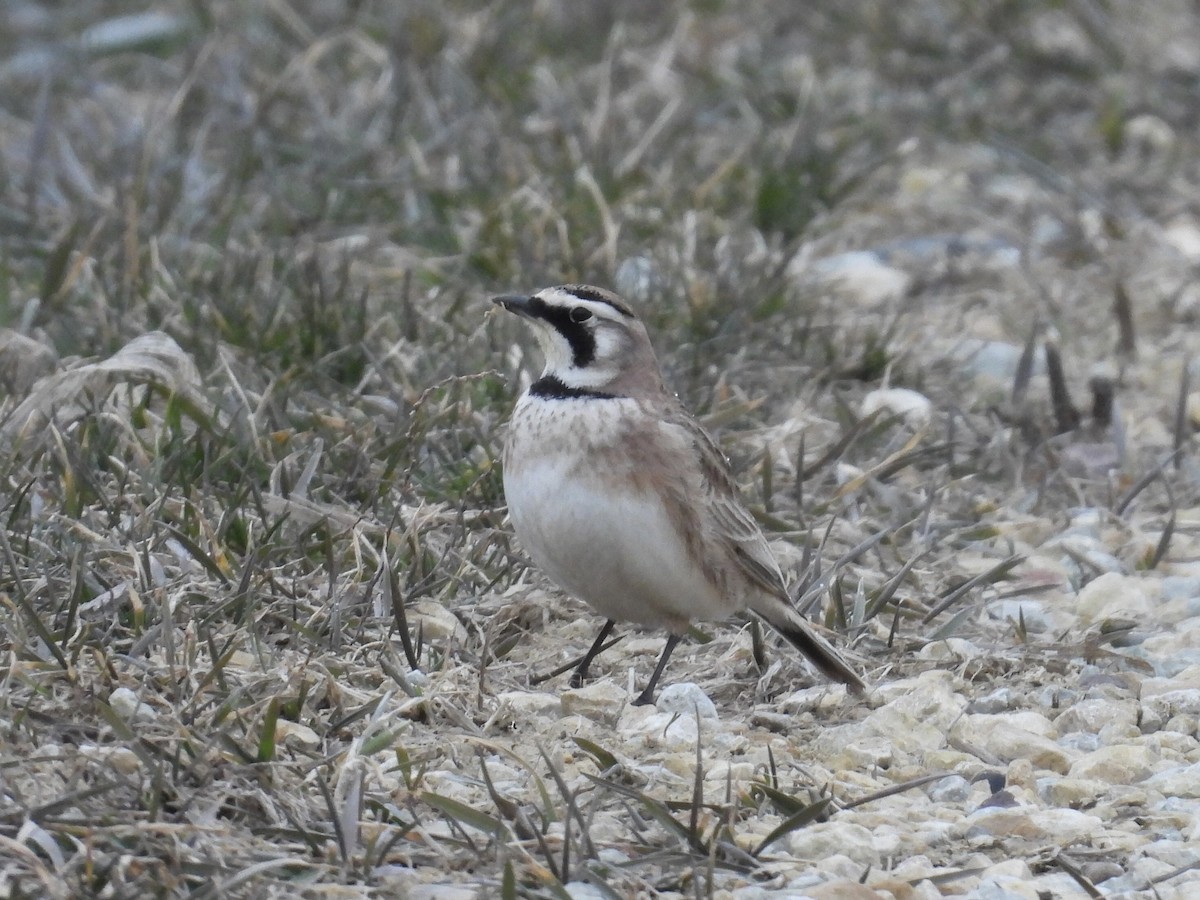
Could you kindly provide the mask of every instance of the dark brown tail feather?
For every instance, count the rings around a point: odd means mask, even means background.
[[[832,680],[845,684],[851,692],[862,695],[866,689],[866,684],[858,674],[789,604],[778,598],[771,597],[753,610],[810,660],[823,674]]]

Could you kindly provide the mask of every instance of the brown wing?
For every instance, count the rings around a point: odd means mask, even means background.
[[[855,670],[794,609],[781,572],[762,532],[743,503],[725,457],[705,430],[681,407],[668,417],[669,422],[685,430],[698,456],[706,507],[715,525],[718,539],[724,542],[741,572],[764,592],[766,596],[750,600],[750,607],[815,664],[827,677],[846,684],[855,694],[865,691],[865,684]]]
[[[698,458],[705,506],[715,524],[717,535],[726,545],[741,571],[762,589],[790,602],[782,574],[761,530],[742,500],[726,459],[711,437],[695,419],[679,406],[668,418],[669,423],[685,430]]]

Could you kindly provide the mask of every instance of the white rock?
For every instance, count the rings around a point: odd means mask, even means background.
[[[1004,712],[1012,708],[1016,703],[1017,697],[1014,691],[1008,687],[1001,687],[984,696],[971,701],[967,710],[972,713],[994,714]]]
[[[816,887],[808,888],[801,893],[786,893],[781,896],[788,900],[793,897],[797,900],[878,900],[882,897],[891,897],[896,896],[888,889],[894,887],[890,882],[876,883],[878,876],[872,873],[868,884],[862,883],[862,875],[845,877],[827,881]],[[924,900],[924,893],[911,893],[905,884],[903,888],[906,900]],[[771,895],[772,900],[780,896],[776,893]]]
[[[698,726],[701,721],[707,722],[712,720],[699,720],[693,715],[653,711],[644,717],[630,716],[622,717],[620,732],[626,740],[639,739],[643,747],[660,748],[679,751],[689,751],[684,762],[687,767],[694,765],[694,758],[689,754],[694,750],[703,728]],[[703,730],[705,737],[702,744],[711,737],[711,728]]]
[[[1147,718],[1158,723],[1158,728],[1153,729],[1165,728],[1168,721],[1180,716],[1195,718],[1200,715],[1200,689],[1186,689],[1154,694],[1144,699],[1141,705],[1142,713],[1142,730],[1147,731]]]
[[[702,719],[718,719],[717,710],[712,701],[699,686],[691,682],[673,683],[661,691],[655,704],[659,711],[684,715],[697,715]]]
[[[1005,774],[1007,788],[1011,789],[1019,787],[1032,791],[1035,783],[1035,769],[1033,763],[1027,758],[1022,757],[1009,762]]]
[[[1200,284],[1192,282],[1186,285],[1175,295],[1174,312],[1177,318],[1184,322],[1193,323],[1200,317]],[[1188,397],[1186,403],[1186,410],[1188,418],[1193,423],[1200,419],[1200,395],[1193,391]]]
[[[808,897],[810,890],[817,888],[824,884],[828,883],[828,876],[813,867],[788,880],[786,888],[801,898]],[[852,864],[854,862],[842,857]],[[773,893],[770,900],[774,900]]]
[[[985,807],[971,813],[966,820],[968,836],[985,834],[995,837],[1014,837],[1040,841],[1049,839],[1063,845],[1079,840],[1103,829],[1103,822],[1099,817],[1068,809],[1036,810],[1024,807],[1010,808]]]
[[[779,711],[793,716],[803,713],[812,713],[818,715],[837,709],[845,702],[847,692],[844,685],[827,683],[798,690],[787,696],[779,699],[773,704]]]
[[[523,770],[517,768],[510,764],[511,760],[504,756],[497,754],[493,754],[482,759],[480,763],[486,767],[490,778],[494,785],[501,794],[509,792],[520,792],[527,784],[527,773]]]
[[[818,280],[823,281],[836,288],[849,299],[865,306],[872,306],[900,299],[907,295],[912,285],[912,278],[908,273],[887,264],[873,251],[852,251],[824,258],[812,265],[811,272]],[[802,279],[806,272],[806,266],[798,256],[788,267],[789,276]]]
[[[141,761],[135,752],[127,747],[84,743],[79,745],[79,752],[81,756],[103,762],[122,775],[134,775],[141,767]]]
[[[932,716],[943,726],[948,727],[954,722],[968,702],[957,688],[957,681],[952,672],[934,669],[913,677],[884,682],[875,686],[873,695],[885,703],[907,711],[915,715]],[[909,698],[902,702],[900,698]]]
[[[1052,710],[1056,711],[1078,702],[1079,693],[1073,689],[1056,686],[1042,688],[1037,695],[1037,703],[1048,711]]]
[[[1110,792],[1112,787],[1107,783],[1097,780],[1054,776],[1037,779],[1036,792],[1046,804],[1058,807],[1077,808],[1093,803]]]
[[[278,744],[291,747],[311,749],[320,746],[322,738],[311,728],[301,723],[283,719],[278,719],[276,723],[275,736]]]
[[[52,349],[11,329],[0,327],[0,380],[17,398],[26,394],[38,379],[51,373],[56,368],[57,358]]]
[[[1195,689],[1200,689],[1200,665],[1192,665],[1180,671],[1170,678],[1148,678],[1143,680],[1139,687],[1139,695],[1142,699],[1171,692]]]
[[[801,860],[822,861],[839,854],[847,857],[860,865],[879,866],[879,854],[875,848],[872,832],[863,826],[850,822],[828,821],[813,824],[789,835],[786,839],[791,854]]]
[[[1163,599],[1168,601],[1181,600],[1188,600],[1200,598],[1200,576],[1195,575],[1187,576],[1169,576],[1161,580],[1161,588]]]
[[[1036,886],[1026,879],[1009,876],[984,877],[970,894],[970,900],[1040,900],[1041,896]]]
[[[1138,898],[1144,894],[1146,886],[1153,883],[1156,879],[1164,878],[1175,869],[1167,863],[1147,857],[1138,857],[1130,861],[1126,874],[1105,881],[1103,896],[1119,898]],[[1155,885],[1156,900],[1190,900],[1194,895],[1170,895],[1164,892],[1165,885]]]
[[[1157,704],[1152,700],[1142,704],[1140,718],[1140,728],[1144,734],[1152,734],[1160,731],[1171,718],[1164,704]]]
[[[1069,774],[1072,778],[1095,779],[1111,784],[1130,785],[1146,779],[1153,773],[1158,757],[1151,749],[1140,745],[1127,744],[1101,748],[1078,759],[1070,767]]]
[[[982,872],[978,884],[965,896],[971,900],[1041,900],[1027,866],[1022,873],[1016,864],[1020,860],[1010,860],[989,867]]]
[[[1097,860],[1085,863],[1081,866],[1083,873],[1093,884],[1100,884],[1124,873],[1124,868],[1118,863],[1112,860]],[[1066,890],[1060,893],[1065,894]]]
[[[1028,759],[1035,767],[1065,773],[1071,765],[1072,754],[1050,738],[1054,731],[1053,724],[1033,711],[991,715],[969,715],[963,717],[956,732],[967,742],[1005,762],[1022,759]]]
[[[922,647],[917,654],[917,658],[938,661],[964,661],[981,659],[985,656],[979,647],[967,639],[951,637],[931,642]]]
[[[1195,846],[1182,840],[1174,840],[1165,838],[1153,842],[1145,847],[1143,851],[1146,856],[1165,862],[1175,868],[1194,865],[1200,862],[1200,854]]]
[[[557,693],[515,690],[499,693],[496,698],[501,708],[513,721],[518,723],[531,717],[556,717],[561,713],[562,707],[561,697]]]
[[[1074,573],[1073,580],[1078,582],[1091,577],[1096,571],[1106,575],[1124,573],[1125,567],[1121,560],[1110,552],[1106,545],[1097,537],[1080,534],[1072,534],[1061,537],[1054,545],[1063,550],[1067,555],[1063,562],[1065,568]],[[1082,467],[1087,471],[1088,467],[1085,462]]]
[[[966,734],[979,738],[985,742],[994,738],[995,731],[1018,730],[1044,737],[1057,736],[1057,730],[1052,722],[1038,710],[1020,710],[990,714],[978,714],[966,716],[959,726],[966,728]]]
[[[821,872],[839,878],[857,878],[861,873],[861,864],[845,853],[837,852],[816,862],[816,869]],[[858,868],[858,875],[854,874]]]
[[[920,879],[934,877],[937,873],[937,869],[927,855],[914,855],[896,861],[890,873],[894,878],[901,879],[911,884],[916,882]]]
[[[893,896],[899,897],[904,896],[908,900],[942,900],[946,895],[930,880],[924,880],[914,884],[907,885],[908,890],[904,893],[894,893]]]
[[[1094,537],[1099,537],[1101,530],[1110,514],[1107,510],[1094,507],[1078,507],[1070,510],[1070,518],[1068,527],[1063,534],[1085,534]]]
[[[1188,219],[1178,219],[1164,229],[1163,236],[1167,243],[1177,250],[1184,258],[1193,263],[1200,262],[1200,226],[1195,221]]]
[[[980,876],[985,879],[1012,878],[1024,880],[1031,880],[1032,874],[1027,864],[1022,859],[1008,859],[986,867]]]
[[[590,883],[579,881],[572,881],[563,886],[572,900],[605,900],[609,895]]]
[[[600,861],[612,866],[623,866],[628,865],[631,861],[629,854],[615,847],[599,847],[597,850],[597,856]]]
[[[116,688],[110,695],[108,702],[113,711],[125,721],[148,721],[157,717],[157,711],[148,704],[142,702],[135,692],[125,687]]]
[[[1129,743],[1142,735],[1139,728],[1131,722],[1114,721],[1101,727],[1097,735],[1101,745],[1106,746]]]
[[[895,825],[883,824],[873,825],[872,829],[873,843],[876,851],[882,858],[894,858],[907,852],[914,844],[914,836],[908,820],[900,820]],[[907,812],[913,811],[913,806],[904,807]],[[923,848],[925,845],[918,842],[914,845]]]
[[[814,748],[818,754],[833,762],[855,768],[865,765],[890,765],[897,753],[921,755],[946,746],[946,732],[959,717],[966,700],[953,692],[953,676],[947,672],[927,672],[918,677],[880,686],[877,695],[889,701],[861,721],[823,729],[816,738]]]
[[[944,804],[962,803],[971,795],[971,784],[964,777],[957,775],[949,775],[934,783],[928,787],[927,794],[935,803]]]
[[[840,487],[865,475],[864,470],[851,464],[839,460],[835,465],[834,469],[836,482]]]
[[[1139,149],[1143,152],[1163,152],[1169,150],[1176,142],[1175,132],[1168,122],[1156,115],[1146,113],[1130,117],[1124,124],[1124,144]]]
[[[1054,724],[1060,735],[1076,732],[1099,733],[1103,727],[1115,724],[1134,726],[1138,718],[1138,704],[1132,700],[1100,699],[1088,699],[1076,703],[1067,708],[1055,719]]]
[[[622,713],[629,701],[627,692],[610,680],[603,680],[575,689],[568,689],[559,695],[562,715],[567,716],[579,715],[606,725],[615,725],[621,718]]]
[[[1146,779],[1143,783],[1144,787],[1158,791],[1169,797],[1200,799],[1200,763],[1195,763],[1190,765],[1173,768],[1160,772]]]
[[[896,750],[906,752],[916,752],[942,748],[946,743],[946,735],[942,729],[894,705],[888,705],[874,711],[860,724],[866,734],[871,734],[882,737],[890,737]]]
[[[1010,388],[1024,352],[1023,346],[1008,343],[968,338],[959,342],[952,353],[953,358],[959,363],[967,374],[974,377],[985,377],[1002,382]],[[1044,354],[1037,352],[1034,358],[1033,375],[1044,374],[1045,368]]]
[[[1089,625],[1107,618],[1129,618],[1138,621],[1153,621],[1154,610],[1150,595],[1151,590],[1144,579],[1136,576],[1128,576],[1113,572],[1107,572],[1084,586],[1077,596],[1074,607],[1081,624]]]
[[[930,400],[922,394],[906,388],[881,388],[869,392],[862,400],[860,412],[864,418],[878,411],[901,417],[906,422],[912,425],[922,425],[929,422],[933,413],[933,406]]]
[[[775,900],[781,895],[778,891],[765,888],[758,885],[748,885],[735,888],[728,894],[729,900]],[[800,893],[796,893],[797,897],[804,896]]]
[[[1165,734],[1173,732],[1185,736],[1189,736],[1200,733],[1200,724],[1196,717],[1185,715],[1175,715],[1163,724],[1161,731]]]
[[[1157,734],[1140,736],[1136,742],[1146,745],[1156,752],[1168,762],[1178,759],[1195,760],[1200,759],[1200,741],[1194,735],[1199,732],[1193,731],[1182,733],[1165,730]]]
[[[726,760],[719,760],[706,768],[704,775],[705,779],[723,785],[727,781],[731,781],[735,784],[743,782],[750,782],[755,776],[758,770],[755,764],[748,762],[737,762]]]
[[[814,745],[815,749],[831,768],[857,770],[874,768],[890,768],[894,762],[894,746],[888,738],[875,734],[864,735],[856,724],[823,731]]]
[[[432,600],[424,599],[416,602],[406,611],[410,628],[414,634],[420,629],[425,639],[441,642],[445,642],[454,639],[458,642],[466,641],[467,635],[466,629],[455,615],[439,603]]]
[[[447,884],[428,884],[412,885],[404,896],[411,900],[478,900],[479,894],[475,888],[467,886],[445,883]]]
[[[1096,45],[1089,37],[1088,32],[1078,20],[1055,7],[1039,8],[1030,15],[1027,26],[1030,45],[1034,55],[1057,60],[1068,66],[1090,66],[1096,61]]]

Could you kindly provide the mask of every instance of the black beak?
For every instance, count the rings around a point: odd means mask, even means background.
[[[492,302],[515,314],[527,317],[531,315],[530,305],[533,298],[527,295],[505,295],[492,298]]]

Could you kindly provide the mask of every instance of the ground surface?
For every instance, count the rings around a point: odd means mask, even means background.
[[[1200,889],[1200,512],[1188,362],[1200,349],[1200,9],[1184,0],[1027,2],[516,3],[375,2],[15,3],[0,21],[0,875],[0,896],[823,897],[1188,897]],[[718,435],[801,600],[875,686],[861,701],[823,684],[769,634],[762,654],[745,622],[713,623],[676,654],[659,707],[630,708],[662,638],[627,632],[578,692],[546,674],[584,651],[600,621],[531,572],[505,524],[498,455],[508,408],[539,362],[518,323],[487,315],[489,294],[570,281],[614,286],[643,312],[673,387]],[[1115,389],[1116,415],[1090,411],[1092,377]],[[1050,386],[1057,358],[1074,404]]]

